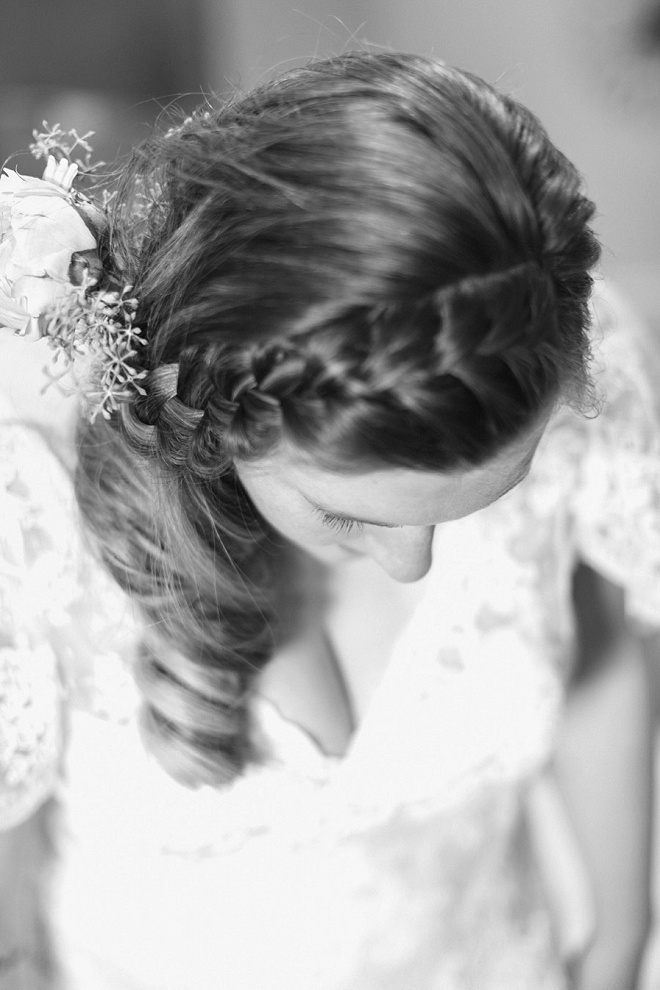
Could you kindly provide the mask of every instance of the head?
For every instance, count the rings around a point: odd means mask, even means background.
[[[528,111],[474,77],[417,55],[353,53],[297,71],[215,111],[207,110],[137,152],[121,189],[108,248],[110,260],[140,297],[139,321],[148,333],[146,396],[124,407],[109,427],[120,454],[162,505],[159,555],[167,555],[185,532],[218,568],[243,576],[250,595],[262,584],[269,523],[287,537],[318,544],[317,529],[306,539],[299,515],[290,516],[292,492],[310,504],[306,517],[337,531],[350,516],[366,519],[360,553],[396,536],[426,546],[433,524],[478,509],[523,475],[548,414],[559,401],[582,402],[587,381],[589,273],[599,254],[589,223],[594,209],[582,192],[579,176]],[[263,663],[269,654],[262,638],[246,667]],[[413,579],[423,567],[404,565],[394,576]]]
[[[549,416],[545,412],[532,427],[481,466],[442,471],[422,470],[384,465],[359,472],[343,473],[323,467],[315,457],[303,454],[295,446],[282,441],[270,454],[251,462],[236,462],[236,472],[253,505],[281,534],[325,563],[333,566],[367,555],[397,581],[414,581],[424,576],[431,565],[434,526],[474,513],[504,496],[526,477]]]

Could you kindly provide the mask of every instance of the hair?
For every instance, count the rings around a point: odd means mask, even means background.
[[[83,514],[113,575],[140,604],[148,621],[136,673],[145,698],[143,726],[149,743],[171,774],[189,784],[224,784],[256,757],[249,716],[251,688],[281,638],[282,605],[273,589],[287,549],[252,506],[235,473],[234,462],[260,458],[284,439],[332,471],[359,472],[385,465],[443,472],[481,465],[505,447],[559,398],[579,404],[588,388],[590,272],[600,253],[590,225],[594,210],[574,169],[528,110],[474,76],[428,58],[392,53],[351,53],[301,68],[216,109],[207,106],[167,133],[154,135],[135,151],[120,184],[105,248],[105,266],[120,282],[133,284],[147,343],[140,358],[145,392],[106,419],[80,425],[77,489]]]

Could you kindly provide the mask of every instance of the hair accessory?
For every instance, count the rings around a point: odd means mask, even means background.
[[[70,290],[69,270],[73,253],[96,251],[96,241],[78,211],[72,204],[70,194],[77,167],[64,160],[58,163],[50,157],[42,180],[24,176],[5,168],[0,179],[0,324],[32,340],[43,336],[39,320],[45,311]]]
[[[48,373],[49,383],[60,381],[82,358],[87,373],[74,376],[92,419],[100,413],[108,418],[120,403],[145,392],[139,383],[146,373],[136,360],[145,341],[140,329],[133,324],[138,304],[128,285],[109,292],[100,289],[103,271],[97,250],[97,240],[90,227],[102,229],[106,215],[92,201],[72,187],[79,173],[87,174],[97,167],[90,164],[91,150],[85,134],[82,138],[72,131],[70,141],[58,126],[41,133],[34,131],[35,142],[30,148],[36,158],[48,158],[42,179],[21,176],[16,171],[5,169],[0,177],[0,325],[32,341],[46,336],[49,344],[65,361],[61,376]],[[63,153],[81,147],[86,157],[72,162]]]
[[[99,413],[107,418],[123,403],[146,392],[139,382],[147,375],[137,362],[140,348],[146,344],[141,330],[133,324],[138,302],[131,294],[131,287],[127,286],[121,291],[88,294],[89,281],[85,277],[79,286],[74,286],[41,315],[41,326],[50,346],[63,356],[65,365],[62,376],[50,376],[50,383],[59,381],[80,358],[88,370],[84,382],[78,378],[79,390],[86,404],[89,417],[93,421]]]

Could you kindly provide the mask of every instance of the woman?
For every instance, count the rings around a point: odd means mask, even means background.
[[[553,915],[525,817],[530,788],[553,760],[563,694],[575,652],[574,575],[579,572],[593,613],[609,594],[615,604],[599,656],[628,655],[620,585],[631,613],[653,624],[659,617],[655,410],[627,336],[604,333],[612,311],[590,309],[597,244],[589,225],[593,212],[575,171],[527,110],[468,74],[413,55],[352,53],[293,73],[216,111],[206,110],[136,151],[99,246],[108,289],[131,285],[145,342],[130,359],[139,385],[79,431],[76,492],[99,555],[127,596],[122,598],[90,563],[75,587],[82,550],[56,546],[54,558],[75,584],[56,635],[52,619],[39,634],[55,647],[67,687],[68,728],[59,851],[50,910],[68,987],[395,988],[562,988],[590,936],[588,903],[578,889],[578,934],[564,924],[565,890]],[[622,824],[631,898],[600,882],[596,860],[586,851],[599,926],[579,986],[631,986],[646,922],[642,847],[631,851],[635,825]],[[629,924],[604,966],[616,901],[627,904]],[[140,748],[128,665],[140,685],[142,740],[169,776]],[[622,485],[630,469],[639,476],[642,507]],[[552,788],[545,789],[554,823],[565,822]],[[575,856],[570,838],[561,844],[560,864]],[[590,364],[595,341],[600,372]]]

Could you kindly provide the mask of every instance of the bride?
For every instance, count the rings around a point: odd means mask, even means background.
[[[633,987],[647,928],[648,733],[639,644],[652,644],[660,615],[657,414],[651,367],[634,321],[606,289],[592,290],[598,251],[579,177],[528,110],[473,76],[417,55],[353,53],[310,65],[214,110],[208,107],[136,150],[105,215],[75,189],[75,169],[50,162],[43,181],[5,175],[0,192],[3,345],[2,508],[2,817],[9,870],[47,811],[52,854],[30,877],[54,951],[18,921],[3,930],[4,972],[70,990],[218,990],[410,990],[552,990]],[[74,362],[79,401],[26,390],[44,353]],[[78,417],[75,441],[63,422]],[[616,715],[606,711],[614,684]]]

